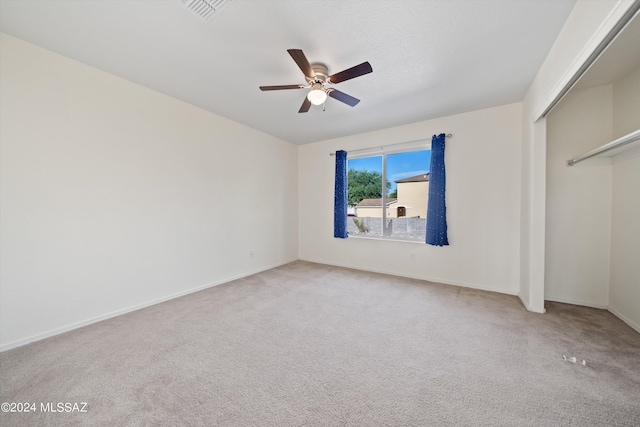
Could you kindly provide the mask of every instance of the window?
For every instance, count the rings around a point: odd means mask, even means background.
[[[429,169],[431,152],[424,143],[421,147],[394,151],[380,151],[372,155],[347,155],[348,207],[347,229],[349,236],[387,238],[395,240],[424,241],[426,232],[426,217],[429,182]]]

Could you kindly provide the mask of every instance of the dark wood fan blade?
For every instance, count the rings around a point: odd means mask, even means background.
[[[360,100],[345,93],[334,89],[333,89],[328,92],[328,96],[329,96],[342,102],[353,107],[358,104]]]
[[[331,83],[335,84],[367,74],[373,71],[371,66],[368,61],[360,64],[330,76],[329,79]]]
[[[296,49],[287,49],[288,52],[299,67],[306,77],[311,78],[315,78],[316,75],[307,59],[302,50]]]
[[[266,86],[260,86],[260,90],[265,91],[277,90],[296,89],[300,89],[306,87],[303,85],[298,85],[286,85]]]
[[[311,103],[305,95],[305,97],[303,103],[298,112],[299,113],[307,113],[311,105]]]

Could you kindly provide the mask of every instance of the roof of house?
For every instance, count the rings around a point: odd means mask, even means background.
[[[375,199],[364,199],[355,206],[357,207],[382,207],[382,198],[379,198]],[[397,198],[387,198],[386,201],[387,206],[397,201]]]
[[[426,174],[422,174],[394,181],[397,183],[419,182],[421,182],[429,181],[429,173],[424,173]]]

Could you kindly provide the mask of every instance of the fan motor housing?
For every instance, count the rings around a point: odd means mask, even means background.
[[[329,74],[328,72],[328,68],[325,64],[319,63],[313,63],[315,64],[310,64],[312,69],[316,75],[313,79],[308,78],[309,82],[313,82],[315,81],[323,83],[323,84],[327,82]]]

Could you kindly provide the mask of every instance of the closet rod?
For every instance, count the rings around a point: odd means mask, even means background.
[[[373,147],[362,149],[349,151],[349,154],[356,154],[362,152],[367,152],[371,151],[375,155],[377,151],[372,151],[377,149],[380,151],[396,146],[408,145],[414,143],[423,141],[428,142],[428,139],[421,139],[419,140],[409,141],[393,144],[377,147]],[[453,135],[449,133],[444,136],[447,138],[451,138]],[[330,152],[328,156],[334,156],[336,152]]]
[[[590,158],[606,152],[623,146],[640,139],[640,129],[595,149],[584,154],[567,161],[567,166],[572,166],[577,163]]]

